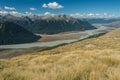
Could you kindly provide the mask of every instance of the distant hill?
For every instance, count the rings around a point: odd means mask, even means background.
[[[37,41],[40,37],[35,35],[29,31],[18,25],[14,23],[10,22],[2,21],[4,22],[0,22],[0,45],[12,44],[27,43]]]
[[[112,18],[108,19],[104,18],[95,18],[91,19],[84,19],[87,21],[92,24],[103,24],[110,23],[118,21],[120,21],[120,18]]]
[[[1,20],[14,22],[15,23],[22,26],[28,30],[34,33],[47,34],[54,34],[62,32],[74,31],[78,31],[89,30],[96,29],[96,28],[87,22],[85,21],[80,20],[80,19],[73,18],[69,16],[65,15],[61,15],[49,16],[50,15],[42,16],[35,15],[33,16],[25,16],[17,17],[9,14],[3,17],[1,17]]]
[[[104,26],[116,28],[120,28],[120,21],[115,21],[117,22],[113,22],[108,24],[104,24]]]

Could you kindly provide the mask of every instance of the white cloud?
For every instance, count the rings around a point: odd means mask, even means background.
[[[28,12],[26,11],[24,15],[29,16],[33,15],[33,13],[32,12]]]
[[[75,14],[70,14],[70,16],[77,18],[112,18],[116,16],[113,14],[109,15],[111,14],[105,13],[102,14],[98,13],[89,13],[85,14],[77,13],[73,13]]]
[[[100,16],[100,14],[98,13],[94,14],[97,16]]]
[[[51,13],[49,12],[45,12],[44,15],[51,15]]]
[[[20,17],[21,16],[30,16],[34,14],[30,12],[25,12],[23,13],[15,11],[10,11],[0,10],[0,15],[6,15],[10,14],[14,16]]]
[[[48,7],[47,4],[44,3],[42,6],[43,8],[47,8]]]
[[[109,14],[108,13],[104,13],[105,16]]]
[[[7,10],[16,10],[16,8],[12,7],[5,6],[4,9]]]
[[[0,14],[4,15],[2,14],[8,14],[8,12],[3,10],[0,10]]]
[[[46,16],[47,15],[52,16],[56,15],[49,12],[45,12],[44,15]]]
[[[0,10],[0,15],[5,15],[10,14],[14,16],[22,16],[24,14],[16,11],[10,11]]]
[[[38,10],[35,8],[31,7],[30,10],[33,11]]]
[[[22,16],[24,14],[16,11],[12,11],[8,13],[15,16]]]
[[[58,9],[64,8],[65,7],[56,2],[51,2],[47,4],[43,4],[43,6],[41,7],[45,8]]]
[[[73,14],[70,14],[70,16],[78,18],[76,17],[83,17],[83,14],[77,13]]]
[[[90,17],[93,16],[95,15],[93,13],[90,13],[86,15]]]

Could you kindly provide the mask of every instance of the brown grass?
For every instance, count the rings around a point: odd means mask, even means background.
[[[0,60],[0,80],[120,80],[120,33],[119,35],[120,29],[113,31],[101,37],[97,38],[93,38],[82,41],[59,47],[54,49],[36,53],[37,54],[28,55],[12,58],[13,59]]]

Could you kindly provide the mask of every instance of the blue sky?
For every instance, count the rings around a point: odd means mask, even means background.
[[[96,14],[105,14],[103,13],[112,14],[119,15],[120,13],[120,0],[0,0],[0,5],[1,9],[5,9],[5,6],[9,8],[14,8],[17,10],[14,10],[22,13],[23,12],[30,12],[40,14],[47,12],[53,13],[56,14],[62,14],[60,13],[69,14],[76,14],[74,13],[87,14],[89,13],[93,14],[91,13]],[[56,6],[52,6],[52,7],[52,9],[50,5],[48,4],[50,3],[56,2],[57,4]],[[34,10],[30,10],[30,8],[34,8],[37,10],[32,9]],[[43,7],[43,4],[47,5],[45,6],[47,7]],[[11,10],[7,9],[5,10],[9,11]],[[57,7],[55,8],[53,8],[53,7]]]

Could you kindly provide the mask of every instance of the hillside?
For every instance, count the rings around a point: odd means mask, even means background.
[[[116,28],[120,28],[120,21],[115,21],[117,22],[113,22],[108,24],[104,24],[104,26],[106,26]]]
[[[25,16],[17,17],[9,14],[5,16],[0,18],[2,20],[6,21],[10,21],[22,26],[28,30],[34,33],[45,34],[54,34],[63,32],[76,31],[80,31],[89,30],[96,29],[96,28],[87,22],[85,21],[83,21],[79,19],[73,18],[69,16],[65,15],[61,15],[49,16],[50,15],[42,16],[35,15],[33,16]]]
[[[3,80],[119,80],[120,78],[119,74],[120,74],[120,34],[120,29],[117,29],[113,31],[100,37],[92,38],[66,45],[55,48],[51,50],[47,50],[42,52],[34,53],[31,55],[26,55],[18,57],[12,58],[13,59],[0,60],[0,79]]]
[[[23,43],[27,43],[37,41],[40,37],[35,35],[22,27],[14,23],[10,22],[3,21],[5,22],[0,22],[0,45],[13,44]]]

